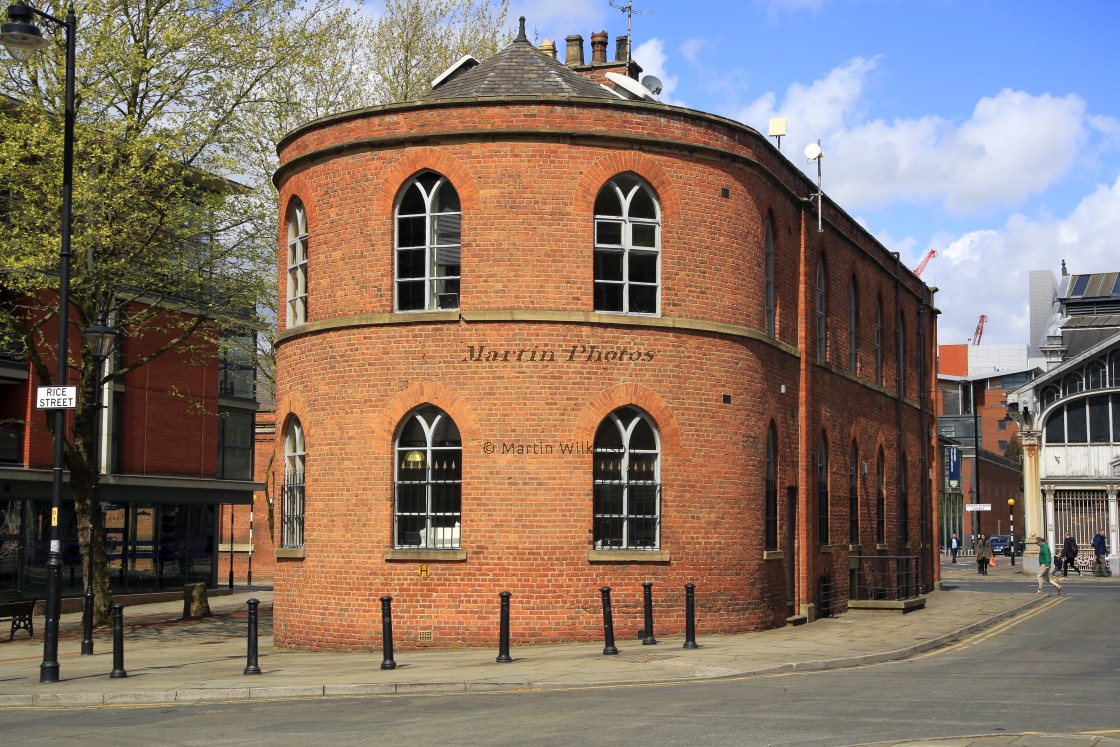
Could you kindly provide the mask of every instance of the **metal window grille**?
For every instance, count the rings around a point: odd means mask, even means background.
[[[856,585],[851,594],[851,599],[862,600],[901,600],[919,597],[918,570],[918,558],[914,556],[852,556],[850,560],[855,561],[857,570],[855,575]]]
[[[1108,526],[1108,514],[1107,495],[1104,491],[1082,490],[1059,490],[1055,492],[1054,505],[1055,531],[1055,554],[1059,554],[1066,534],[1072,535],[1078,546],[1077,564],[1083,567],[1091,567],[1096,558],[1091,544],[1092,538],[1099,530],[1106,530]]]
[[[461,448],[429,448],[427,455],[420,451],[402,451],[399,459],[396,486],[396,533],[395,546],[400,547],[419,547],[433,549],[460,549],[462,467],[461,469]],[[407,456],[420,453],[424,461],[410,461]]]
[[[283,496],[282,547],[289,548],[298,548],[304,546],[304,523],[305,495],[304,472],[287,472],[283,489]]]

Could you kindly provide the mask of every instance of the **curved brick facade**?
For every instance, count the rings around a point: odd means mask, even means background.
[[[308,214],[307,324],[280,331],[277,347],[277,465],[282,465],[286,419],[298,416],[307,437],[304,547],[280,551],[276,574],[275,642],[298,647],[370,649],[381,642],[379,596],[392,595],[397,646],[495,645],[498,636],[499,591],[511,591],[514,643],[593,639],[603,634],[599,587],[612,586],[615,635],[626,640],[642,628],[642,582],[653,581],[656,635],[683,631],[685,583],[695,583],[700,633],[747,631],[783,625],[788,616],[847,604],[850,554],[925,555],[921,526],[933,526],[928,473],[932,451],[920,436],[934,421],[920,416],[935,344],[930,291],[844,213],[825,201],[825,231],[818,234],[812,184],[760,134],[729,120],[659,104],[539,97],[523,99],[437,101],[377,108],[319,121],[295,133],[280,146],[280,299],[286,298],[287,208],[298,196]],[[462,437],[461,549],[456,553],[394,548],[394,438],[405,416],[426,403],[452,416]],[[605,416],[630,404],[655,421],[660,439],[661,526],[659,548],[623,551],[593,547],[592,442]],[[620,173],[636,173],[654,190],[661,209],[660,314],[652,316],[595,313],[593,298],[593,207],[598,190]],[[462,214],[460,310],[394,314],[394,206],[408,180],[426,169],[446,176],[460,195]],[[778,432],[778,550],[766,552],[764,521],[764,450],[771,422]],[[830,545],[818,543],[816,457],[822,432],[829,443]],[[764,303],[764,224],[769,215],[775,236],[776,338],[767,336]],[[823,252],[827,268],[828,354],[819,362],[815,334],[816,266]],[[849,548],[849,453],[854,440],[867,471],[859,476],[860,548]],[[876,458],[881,448],[885,462],[885,543],[876,543]],[[908,534],[899,537],[897,470],[899,449],[907,455]],[[856,371],[849,373],[848,287],[854,278],[858,302]],[[904,318],[904,398],[897,398],[896,304]],[[882,385],[875,384],[875,307],[882,302]],[[824,601],[819,579],[833,582]],[[279,496],[282,468],[271,477]]]

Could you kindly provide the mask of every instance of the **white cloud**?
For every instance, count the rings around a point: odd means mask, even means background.
[[[651,75],[655,76],[661,80],[663,85],[659,98],[664,103],[681,106],[685,106],[685,103],[672,99],[672,94],[678,83],[679,77],[671,74],[666,71],[667,56],[664,52],[663,43],[660,39],[654,38],[643,43],[632,51],[632,59],[643,68],[642,76]]]
[[[1029,271],[1048,269],[1057,274],[1064,258],[1071,274],[1120,271],[1120,254],[1116,250],[1116,236],[1120,235],[1120,176],[1112,184],[1099,186],[1064,217],[1056,218],[1012,215],[1000,230],[975,230],[956,236],[935,236],[931,244],[940,254],[928,266],[922,277],[929,285],[939,287],[936,302],[940,311],[938,338],[941,344],[961,343],[971,337],[980,314],[989,316],[984,335],[984,342],[1023,343],[1029,342],[1028,279]]]
[[[1089,118],[1084,100],[1072,94],[1062,97],[1009,90],[979,100],[967,120],[956,122],[934,115],[908,119],[859,121],[869,80],[880,60],[857,57],[809,85],[791,84],[780,102],[775,92],[767,92],[733,116],[763,132],[770,116],[787,116],[789,123],[789,141],[794,149],[820,137],[827,159],[825,192],[850,211],[876,208],[894,203],[939,204],[953,214],[982,213],[996,207],[1015,207],[1054,184],[1071,169],[1091,129],[1104,134],[1120,134],[1120,128],[1112,118]]]
[[[699,56],[702,49],[709,44],[708,40],[694,37],[687,40],[681,44],[680,50],[684,58],[691,64],[699,64]]]

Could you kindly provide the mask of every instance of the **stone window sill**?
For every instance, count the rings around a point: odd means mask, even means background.
[[[427,561],[431,562],[440,561],[465,561],[467,557],[467,551],[460,549],[443,549],[417,548],[415,549],[389,549],[384,552],[384,560],[389,561]]]
[[[277,560],[284,559],[305,559],[305,548],[301,547],[296,548],[275,548],[275,556]]]
[[[641,562],[658,563],[668,563],[671,559],[670,553],[665,551],[631,550],[588,550],[586,559],[591,563],[610,563],[614,562],[621,563]]]
[[[784,559],[785,556],[784,551],[778,550],[766,550],[763,554],[763,560],[779,560]]]

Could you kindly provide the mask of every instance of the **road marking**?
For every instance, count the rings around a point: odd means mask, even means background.
[[[1035,609],[998,624],[978,634],[953,644],[911,657],[906,661],[912,661],[936,655],[963,650],[989,639],[1046,611],[1052,607],[1063,602],[1060,598],[1055,597],[1044,602]]]

